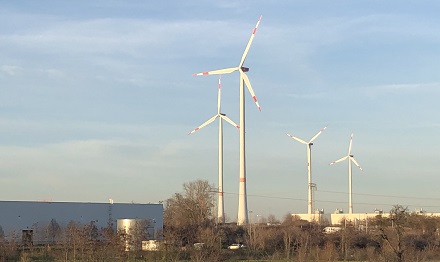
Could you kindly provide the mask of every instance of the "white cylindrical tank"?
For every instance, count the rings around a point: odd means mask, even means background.
[[[140,250],[142,246],[142,241],[149,240],[152,236],[150,230],[152,226],[148,220],[144,219],[117,219],[117,232],[125,239],[126,247],[126,251],[133,250]]]

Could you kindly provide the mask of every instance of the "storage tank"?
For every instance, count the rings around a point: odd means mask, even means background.
[[[125,239],[126,251],[135,250],[141,250],[142,246],[142,242],[153,238],[154,234],[154,225],[149,220],[145,219],[117,219],[117,232]]]

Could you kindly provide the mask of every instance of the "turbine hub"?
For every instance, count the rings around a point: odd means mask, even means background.
[[[249,68],[245,67],[241,67],[241,70],[244,72],[248,72],[249,70]]]

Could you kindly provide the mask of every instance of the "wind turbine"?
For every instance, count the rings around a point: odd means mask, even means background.
[[[245,73],[249,71],[249,68],[243,66],[250,47],[257,31],[258,26],[261,20],[262,16],[260,16],[252,32],[251,36],[249,40],[239,63],[237,67],[233,67],[224,69],[217,70],[198,73],[192,75],[196,76],[207,75],[222,74],[226,74],[234,72],[239,70],[240,102],[240,148],[240,161],[239,184],[239,197],[238,210],[237,225],[244,225],[248,223],[247,195],[246,190],[246,178],[245,143],[245,110],[244,87],[246,85],[258,109],[261,111],[259,104],[251,85],[249,79]]]
[[[314,136],[307,142],[303,140],[292,135],[288,134],[286,135],[288,136],[303,144],[307,145],[307,154],[308,174],[308,215],[311,216],[313,209],[313,192],[312,192],[314,185],[312,182],[311,158],[311,147],[313,144],[312,142],[328,127],[326,126],[323,128]]]
[[[353,134],[352,132],[350,139],[349,147],[347,155],[329,164],[331,165],[343,161],[348,158],[349,182],[349,214],[352,214],[353,212],[352,199],[352,161],[362,172],[363,170],[361,167],[354,158],[354,157],[351,153],[352,144],[353,138]]]
[[[208,125],[218,118],[219,120],[218,151],[218,182],[218,215],[217,222],[223,224],[225,221],[224,211],[223,190],[223,120],[238,128],[240,127],[229,118],[225,114],[221,113],[221,77],[219,77],[218,84],[218,101],[217,114],[212,117],[205,122],[201,125],[197,127],[188,134],[189,135],[195,132]]]

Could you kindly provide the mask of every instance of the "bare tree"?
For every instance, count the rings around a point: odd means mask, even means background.
[[[267,219],[267,223],[271,225],[276,225],[280,224],[280,221],[274,216],[276,215],[270,214]]]
[[[395,256],[396,261],[400,262],[404,261],[405,246],[404,243],[405,229],[408,224],[408,216],[409,218],[408,208],[400,205],[396,205],[390,210],[390,214],[388,218],[378,217],[375,222],[378,228],[380,238],[390,247],[393,252]]]
[[[281,229],[283,234],[283,238],[284,248],[285,254],[287,259],[290,259],[294,249],[298,244],[298,237],[300,233],[300,232],[299,228],[295,226],[295,221],[291,214],[286,214],[283,221],[281,225]]]
[[[60,226],[56,220],[56,219],[52,218],[47,228],[47,235],[53,245],[55,243],[55,239],[60,235],[62,231]]]
[[[0,226],[0,241],[3,241],[4,239],[4,235],[5,237],[4,231],[1,225]]]
[[[183,184],[183,193],[177,193],[172,197],[167,200],[164,213],[164,222],[165,226],[164,231],[165,238],[169,241],[174,242],[179,245],[184,245],[196,243],[199,229],[213,225],[213,193],[213,187],[205,180],[199,180]]]
[[[113,228],[113,226],[110,222],[106,227],[101,229],[101,235],[103,239],[101,243],[101,257],[105,259],[112,258],[120,254],[121,253],[125,252],[125,247],[118,234]]]

